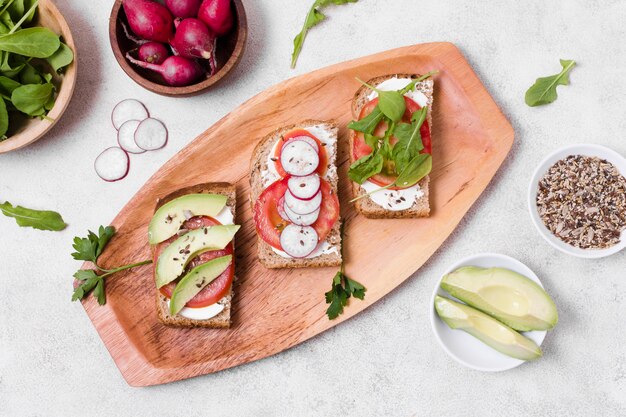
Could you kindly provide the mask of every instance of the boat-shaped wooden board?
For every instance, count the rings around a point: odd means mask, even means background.
[[[107,284],[107,304],[99,307],[91,296],[82,303],[127,383],[134,386],[154,385],[214,372],[270,356],[300,343],[354,316],[386,295],[420,268],[445,240],[486,187],[509,152],[514,139],[512,128],[458,49],[451,43],[431,43],[400,48],[335,65],[285,81],[253,97],[207,130],[165,164],[140,190],[112,222],[118,231],[101,259],[104,265],[121,265],[150,257],[147,230],[157,199],[179,188],[202,182],[225,181],[235,183],[237,188],[237,223],[243,226],[236,239],[236,276],[233,324],[231,330],[167,328],[158,321],[155,306],[155,288],[151,266],[144,266],[121,274]],[[267,270],[256,259],[256,240],[249,199],[249,162],[254,147],[259,139],[276,128],[310,118],[338,120],[340,127],[340,193],[342,217],[346,223],[345,253],[347,274],[367,286],[365,301],[353,300],[338,319],[330,321],[325,314],[327,306],[324,297],[338,268]],[[349,203],[350,195],[346,173],[348,166],[346,125],[351,119],[350,102],[360,85],[354,77],[364,80],[389,73],[424,73],[436,69],[433,117],[433,171],[431,175],[431,217],[422,219],[370,220],[358,215]]]

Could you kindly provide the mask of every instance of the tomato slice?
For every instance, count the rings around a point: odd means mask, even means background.
[[[205,307],[214,304],[224,297],[228,292],[233,282],[235,266],[234,268],[234,260],[223,273],[204,288],[193,298],[186,305],[186,307],[195,308]],[[202,253],[191,260],[187,268],[187,272],[197,266],[219,257],[234,254],[232,242],[222,250],[208,251]],[[185,229],[192,230],[204,227],[219,225],[222,223],[211,217],[207,216],[196,216],[186,221],[181,228]],[[169,244],[170,244],[179,237],[173,236],[158,245],[155,251],[154,258],[154,266],[160,254]],[[177,284],[178,280],[176,280],[160,288],[160,293],[169,299],[171,296]]]
[[[281,138],[282,142],[279,142],[279,145],[275,147],[274,158],[274,162],[277,173],[282,177],[289,175],[283,168],[280,159],[283,146],[289,139],[301,136],[306,136],[315,140],[318,146],[319,164],[318,168],[315,172],[322,176],[326,173],[328,166],[328,157],[325,146],[323,146],[320,140],[308,131],[304,129],[297,129],[284,134]]]
[[[288,184],[289,176],[288,176],[273,183],[262,192],[255,204],[254,209],[254,219],[258,234],[267,243],[278,250],[282,250],[280,243],[280,235],[283,229],[290,223],[282,218],[278,212],[277,206],[278,202],[284,195],[288,188]],[[325,180],[321,179],[322,203],[318,220],[311,226],[316,230],[320,242],[325,240],[338,218],[340,213],[338,197],[333,191],[331,185]]]
[[[354,161],[368,155],[372,152],[372,148],[366,143],[364,133],[353,131],[353,151]],[[369,178],[370,181],[380,186],[386,186],[392,183],[396,180],[395,167],[392,162],[384,167],[381,173]],[[424,149],[421,153],[432,154],[432,146],[430,130],[427,120],[424,122],[420,129]],[[410,123],[412,114],[422,107],[413,100],[405,96],[404,97],[406,109],[401,122]],[[359,116],[359,121],[372,112],[378,103],[378,97],[368,103],[363,107]],[[384,136],[387,126],[387,122],[381,121],[374,131],[375,135],[380,137]],[[397,138],[392,136],[389,142],[393,145],[397,142]],[[397,187],[391,187],[391,189],[400,189]]]

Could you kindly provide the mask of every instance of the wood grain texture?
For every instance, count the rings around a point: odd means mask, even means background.
[[[352,317],[387,294],[415,272],[440,246],[488,184],[509,151],[514,139],[513,130],[458,49],[450,43],[431,43],[400,48],[332,66],[284,82],[252,98],[206,131],[164,165],[141,189],[112,222],[119,230],[102,257],[103,265],[117,265],[148,258],[147,228],[157,199],[179,188],[200,182],[223,181],[236,183],[238,196],[237,223],[243,226],[237,236],[236,275],[240,278],[234,289],[233,328],[226,330],[167,328],[158,322],[154,305],[155,286],[151,267],[147,266],[123,273],[107,284],[108,303],[102,308],[90,297],[82,303],[127,382],[134,386],[153,385],[213,372],[266,357],[289,348]],[[337,119],[341,128],[339,133],[340,197],[342,204],[342,217],[346,222],[345,256],[347,273],[368,288],[365,301],[354,300],[339,319],[330,322],[326,317],[324,295],[337,268],[323,268],[292,270],[267,270],[256,260],[256,236],[249,203],[248,169],[250,156],[258,140],[272,130],[307,118]],[[351,100],[359,85],[355,77],[366,79],[393,72],[424,73],[433,70],[441,71],[435,78],[435,94],[433,151],[434,167],[431,177],[431,217],[423,219],[398,219],[370,220],[358,215],[348,202],[350,195],[347,177],[347,123],[351,117]],[[386,259],[394,262],[377,262],[376,259]]]
[[[0,143],[0,154],[22,148],[42,138],[56,123],[61,117],[69,104],[74,91],[77,77],[77,53],[74,41],[67,22],[51,0],[40,0],[36,19],[33,25],[46,27],[61,36],[61,40],[67,44],[74,53],[74,60],[65,70],[62,75],[54,74],[52,82],[57,89],[57,95],[54,107],[47,115],[49,119],[31,118],[24,117],[19,120],[12,120],[7,135],[8,139]]]

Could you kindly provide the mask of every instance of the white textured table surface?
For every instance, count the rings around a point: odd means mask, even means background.
[[[526,208],[526,189],[532,170],[547,152],[567,143],[600,142],[626,155],[625,2],[579,0],[507,2],[444,0],[435,2],[364,0],[356,4],[328,9],[329,20],[310,32],[296,71],[289,70],[291,44],[312,0],[289,1],[245,0],[250,30],[248,48],[238,69],[218,88],[198,97],[184,99],[162,98],[138,87],[122,72],[111,52],[108,39],[108,18],[112,1],[57,0],[74,33],[80,57],[77,91],[65,116],[46,138],[18,152],[0,156],[0,199],[35,208],[58,210],[70,225],[63,233],[52,233],[18,228],[11,219],[0,218],[0,389],[0,416],[216,416],[221,415],[298,416],[427,416],[626,416],[626,252],[603,260],[583,260],[567,257],[546,244],[532,227]],[[143,183],[165,162],[192,139],[251,96],[284,79],[335,63],[400,46],[429,41],[450,41],[459,46],[516,129],[516,140],[512,151],[486,192],[439,251],[406,283],[359,316],[299,346],[271,358],[223,372],[163,386],[142,389],[128,388],[79,303],[70,303],[72,273],[80,264],[70,258],[72,237],[111,220]],[[556,301],[561,323],[544,341],[545,358],[504,373],[490,374],[468,370],[453,362],[435,342],[428,320],[429,298],[440,273],[455,260],[485,250],[514,256],[534,269]],[[113,105],[128,96],[141,100],[170,127],[171,140],[164,150],[132,158],[130,175],[121,182],[109,184],[97,178],[91,165],[100,151],[116,142],[109,118]],[[571,74],[572,86],[559,88],[559,99],[553,105],[531,109],[523,103],[523,94],[536,78],[559,71],[558,58],[575,59],[579,64]]]

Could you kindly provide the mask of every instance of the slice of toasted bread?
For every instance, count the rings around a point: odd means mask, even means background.
[[[231,315],[233,291],[232,292],[232,285],[229,291],[218,303],[224,305],[224,309],[217,315],[209,319],[203,320],[199,320],[187,318],[179,314],[175,316],[171,316],[168,306],[168,299],[156,289],[156,305],[159,319],[163,324],[174,327],[193,327],[216,328],[229,328],[231,324]],[[201,193],[220,194],[228,197],[226,205],[231,211],[234,218],[236,213],[236,193],[234,185],[222,182],[220,183],[208,183],[195,185],[178,190],[157,201],[155,211],[164,204],[176,198],[189,194]]]
[[[334,142],[331,146],[326,146],[333,151],[328,153],[328,172],[325,179],[329,182],[334,192],[338,192],[338,180],[336,163],[338,124],[334,121],[305,120],[299,123],[277,129],[260,140],[252,154],[250,172],[250,180],[251,190],[250,201],[253,211],[255,203],[262,191],[279,177],[271,173],[268,166],[268,161],[275,144],[280,140],[282,135],[295,129],[320,128],[329,131]],[[341,254],[341,235],[340,231],[341,219],[338,219],[325,241],[337,249],[329,253],[325,253],[313,258],[292,258],[284,257],[276,253],[270,245],[257,236],[258,258],[263,265],[268,268],[294,268],[317,267],[340,266],[342,261]]]
[[[409,218],[428,217],[430,213],[429,194],[429,185],[430,181],[428,175],[418,183],[423,193],[410,208],[403,210],[399,210],[395,211],[387,209],[373,201],[369,196],[361,198],[355,202],[356,209],[364,216],[370,218]],[[433,87],[435,83],[430,79],[426,79],[416,84],[416,91],[420,91],[426,96],[428,105],[427,116],[427,121],[432,134],[433,127],[432,122]],[[358,118],[364,105],[370,101],[369,97],[371,90],[363,85],[356,93],[352,102],[352,112],[355,120]],[[391,74],[384,76],[380,76],[367,81],[367,84],[375,87],[390,78],[416,78],[420,76],[416,74]],[[358,184],[353,181],[353,194],[355,198],[368,193]],[[350,135],[350,149],[353,149],[354,144],[355,132],[351,130]],[[354,163],[354,155],[350,151],[350,162]]]

